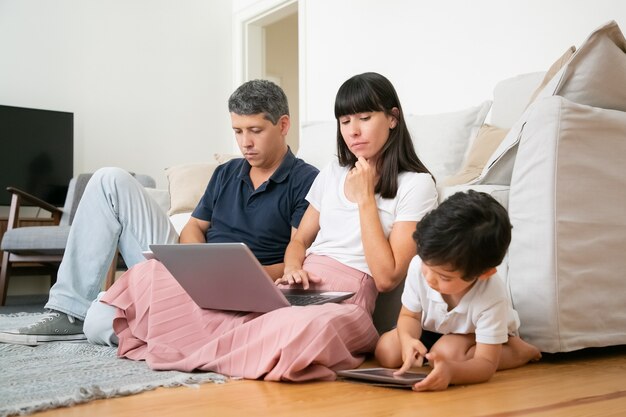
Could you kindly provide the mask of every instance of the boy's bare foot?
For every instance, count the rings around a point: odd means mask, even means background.
[[[509,369],[521,366],[529,362],[535,362],[540,360],[542,356],[539,349],[523,340],[518,336],[510,336],[507,343],[503,347],[503,352],[498,369],[500,370]]]

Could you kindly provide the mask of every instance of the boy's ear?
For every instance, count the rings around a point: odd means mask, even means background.
[[[497,272],[497,269],[494,267],[492,267],[481,274],[478,279],[485,280],[489,278]]]

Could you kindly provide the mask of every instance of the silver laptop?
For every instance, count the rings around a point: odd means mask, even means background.
[[[279,308],[295,305],[323,304],[329,302],[339,302],[353,296],[353,292],[337,292],[295,289],[279,289],[248,247],[242,243],[208,243],[204,244],[181,244],[149,245],[153,254],[170,272],[190,296],[201,308],[265,313]],[[150,257],[149,253],[144,256]]]

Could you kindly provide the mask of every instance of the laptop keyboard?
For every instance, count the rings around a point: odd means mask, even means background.
[[[318,303],[316,302],[322,301],[330,297],[321,294],[301,295],[288,294],[284,295],[292,306],[303,306]]]

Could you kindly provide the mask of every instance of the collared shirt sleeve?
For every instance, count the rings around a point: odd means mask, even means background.
[[[410,263],[401,299],[402,305],[407,309],[415,313],[421,313],[423,309],[422,299],[423,295],[423,291],[420,291],[421,269],[421,259],[417,256],[415,256]]]

